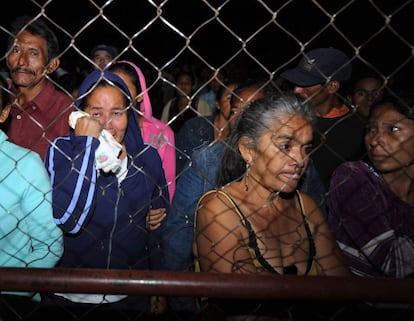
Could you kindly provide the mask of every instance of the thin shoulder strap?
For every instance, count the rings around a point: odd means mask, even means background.
[[[234,207],[235,211],[240,218],[243,225],[247,228],[249,235],[249,245],[248,249],[253,262],[256,268],[263,268],[272,273],[279,274],[268,262],[263,256],[258,247],[257,241],[257,237],[253,229],[250,224],[250,223],[231,196],[223,191],[222,194],[226,196]]]
[[[258,247],[257,241],[257,237],[249,222],[234,200],[229,194],[224,191],[220,190],[216,190],[214,191],[225,197],[230,203],[233,206],[234,210],[240,218],[241,222],[246,228],[248,232],[249,236],[249,245],[248,250],[252,259],[253,263],[256,268],[263,268],[270,272],[277,274],[278,273],[267,261],[262,255]]]
[[[306,216],[306,212],[304,204],[303,199],[299,190],[296,190],[296,193],[301,210],[302,215],[305,229],[308,237],[309,245],[309,254],[307,268],[305,274],[306,275],[308,274],[312,267],[313,261],[316,254],[316,249],[312,233],[311,232]]]
[[[238,208],[237,207],[237,206],[233,200],[226,192],[219,190],[211,190],[206,192],[205,192],[201,198],[199,200],[197,204],[196,209],[194,216],[194,231],[196,231],[197,217],[198,208],[199,208],[202,201],[205,197],[211,194],[215,193],[215,194],[219,193],[219,194],[224,196],[227,200],[228,199],[231,204],[235,207],[237,213]],[[245,224],[244,219],[242,216],[243,224],[244,226]]]
[[[197,214],[198,211],[197,211],[200,206],[200,205],[202,201],[207,195],[212,194],[218,192],[215,190],[211,190],[204,193],[202,197],[200,197],[199,201],[197,203],[196,209],[194,215],[194,233],[196,230]]]
[[[199,208],[202,201],[206,196],[211,194],[216,193],[216,190],[210,190],[212,191],[205,192],[200,198],[197,203],[197,205],[196,209],[194,213],[194,231],[193,235],[194,241],[194,243],[196,239],[197,225],[197,216],[198,208]],[[194,248],[194,271],[197,272],[201,272],[200,261],[198,257],[197,245]]]

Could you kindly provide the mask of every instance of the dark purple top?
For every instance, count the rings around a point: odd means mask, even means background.
[[[343,163],[333,172],[327,203],[329,210],[328,219],[333,232],[353,273],[362,276],[406,277],[414,274],[414,203],[406,203],[396,196],[372,167],[361,161]]]

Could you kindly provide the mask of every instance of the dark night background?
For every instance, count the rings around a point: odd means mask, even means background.
[[[7,3],[8,10],[1,10],[0,29],[0,44],[2,52],[6,51],[7,30],[12,19],[23,14],[39,14],[43,10],[45,14],[55,25],[55,30],[60,40],[63,62],[69,66],[83,59],[82,55],[88,55],[92,47],[101,43],[113,44],[123,52],[121,58],[131,58],[137,62],[166,68],[175,61],[196,60],[215,68],[238,62],[243,66],[278,75],[281,71],[296,64],[302,50],[307,51],[313,48],[333,46],[342,50],[353,59],[354,71],[364,68],[373,69],[393,79],[393,85],[413,91],[411,76],[414,71],[414,23],[414,2],[405,0],[381,1],[360,0],[356,1],[306,0],[287,1],[269,0],[232,0],[228,1],[176,0],[163,1],[131,0],[96,1],[80,0],[73,1],[51,0],[15,0]],[[157,14],[156,5],[163,4]],[[330,15],[336,14],[332,24]],[[4,53],[0,61],[4,66]],[[185,48],[189,38],[189,47]]]

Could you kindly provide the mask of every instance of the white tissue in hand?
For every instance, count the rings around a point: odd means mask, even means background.
[[[82,111],[72,111],[69,117],[69,126],[73,129],[75,129],[76,123],[79,118],[85,117],[89,117],[91,116],[87,113]]]
[[[115,173],[120,169],[121,165],[121,161],[118,157],[122,147],[113,137],[107,130],[103,129],[99,138],[100,144],[95,153],[96,169],[103,169],[103,171],[107,173],[111,171]]]
[[[101,132],[99,139],[100,143],[95,153],[95,163],[97,170],[101,169],[107,173],[111,171],[115,173],[120,169],[121,165],[121,161],[118,157],[122,147],[113,137],[107,130],[103,129]],[[82,117],[91,117],[88,113],[81,111],[75,111],[70,114],[69,121],[69,125],[74,129],[76,125],[77,120]]]

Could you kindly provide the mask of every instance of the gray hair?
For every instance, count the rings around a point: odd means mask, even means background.
[[[288,115],[297,116],[302,116],[309,121],[313,128],[314,128],[316,118],[314,108],[303,98],[295,93],[289,92],[280,93],[274,92],[252,103],[245,110],[230,133],[222,159],[218,174],[218,186],[223,186],[235,180],[240,180],[246,169],[246,164],[239,151],[238,144],[241,137],[247,137],[251,139],[252,144],[252,148],[257,148],[261,137],[273,127],[276,119],[277,120]]]

